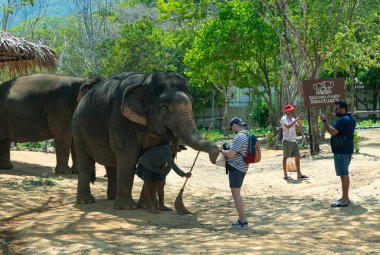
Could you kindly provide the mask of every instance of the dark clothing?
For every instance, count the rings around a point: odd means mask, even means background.
[[[226,166],[228,169],[229,178],[230,188],[241,188],[246,172],[239,171],[239,170],[232,166],[228,164]]]
[[[147,182],[152,181],[157,181],[164,182],[166,179],[166,175],[163,173],[158,173],[151,171],[140,164],[140,165],[137,166],[136,171],[137,176],[138,176],[143,180]]]
[[[354,133],[356,125],[356,121],[355,120],[351,115],[352,114],[348,113],[346,115],[340,116],[334,125],[334,128],[338,130],[338,134],[336,135],[343,137],[344,143],[344,145],[338,149],[333,149],[332,147],[332,152],[335,154],[353,154],[354,150]]]
[[[185,174],[174,162],[170,145],[161,145],[163,146],[158,146],[151,149],[147,151],[142,155],[138,161],[137,171],[137,175],[141,178],[145,180],[144,178],[154,180],[164,181],[167,175],[170,171],[172,169],[181,177],[185,176]],[[152,174],[146,173],[146,171],[152,172]]]

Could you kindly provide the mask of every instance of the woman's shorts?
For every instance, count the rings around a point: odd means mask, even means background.
[[[228,164],[227,163],[229,178],[230,188],[241,188],[241,187],[243,183],[244,178],[246,174],[245,172],[239,170]]]
[[[352,158],[352,154],[334,154],[334,160],[336,175],[339,176],[348,176],[349,174],[349,166]]]

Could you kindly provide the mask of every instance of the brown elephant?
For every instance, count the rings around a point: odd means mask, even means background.
[[[107,194],[109,199],[115,199],[114,209],[131,209],[136,208],[136,204],[131,195],[134,178],[134,170],[139,156],[149,149],[159,145],[169,144],[170,140],[177,136],[187,145],[197,150],[208,152],[211,162],[214,163],[219,153],[217,145],[201,138],[195,125],[192,108],[192,99],[189,93],[186,79],[181,75],[176,73],[156,72],[151,74],[133,73],[122,73],[106,79],[93,88],[80,102],[74,114],[72,122],[73,136],[79,163],[77,195],[77,203],[93,203],[94,199],[91,193],[90,182],[94,182],[95,162],[105,165],[108,177],[108,189]]]
[[[72,141],[71,122],[72,116],[78,103],[78,96],[81,97],[91,87],[101,81],[101,77],[91,77],[85,78],[73,77],[50,74],[34,74],[32,75],[20,77],[4,83],[0,85],[0,168],[7,169],[13,168],[10,158],[10,145],[12,141],[17,142],[34,142],[53,139],[55,144],[57,162],[55,170],[56,173],[65,174],[73,172],[77,172],[75,153],[72,154],[74,163],[71,169],[68,164]]]

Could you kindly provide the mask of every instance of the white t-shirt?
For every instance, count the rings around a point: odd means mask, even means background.
[[[298,123],[289,128],[286,127],[286,125],[288,125],[292,123],[295,119],[294,117],[290,117],[285,114],[280,120],[281,125],[283,132],[283,141],[285,140],[291,142],[296,142],[296,138],[297,136],[296,131],[296,127],[298,127]]]

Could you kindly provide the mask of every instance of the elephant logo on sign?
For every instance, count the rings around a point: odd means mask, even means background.
[[[334,86],[334,82],[332,81],[324,81],[319,83],[313,84],[313,87],[316,91],[316,95],[327,95],[332,94],[332,89]]]

